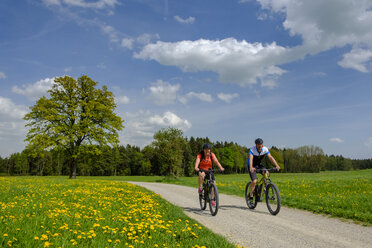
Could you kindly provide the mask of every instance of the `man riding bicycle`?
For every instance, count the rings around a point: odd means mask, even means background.
[[[272,164],[274,164],[278,172],[280,170],[280,168],[273,156],[269,152],[268,148],[263,145],[263,141],[260,137],[255,140],[255,146],[251,147],[249,151],[249,158],[247,162],[247,165],[250,177],[252,181],[252,182],[249,187],[249,200],[253,202],[253,194],[257,181],[256,169],[263,168],[261,164],[262,159],[266,156],[268,157]],[[265,172],[268,173],[270,172]]]
[[[202,148],[204,149],[198,153],[197,156],[195,164],[195,170],[198,174],[199,177],[198,180],[199,187],[198,192],[199,194],[202,190],[202,185],[207,172],[203,172],[199,171],[199,169],[206,170],[212,169],[212,161],[216,164],[217,164],[221,171],[224,171],[224,169],[218,160],[214,153],[211,153],[211,145],[207,143],[205,143]],[[215,180],[213,174],[212,173],[212,177],[213,182]],[[212,201],[212,205],[215,205],[214,201]]]

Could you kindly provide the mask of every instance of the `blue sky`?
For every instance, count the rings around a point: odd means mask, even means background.
[[[67,75],[75,78],[86,74],[101,85],[107,85],[115,95],[118,106],[116,111],[125,121],[125,128],[120,134],[121,144],[144,146],[150,144],[156,131],[169,126],[182,129],[186,137],[208,137],[213,141],[232,141],[249,148],[257,137],[262,137],[266,146],[295,148],[304,145],[317,145],[327,154],[341,155],[351,158],[372,158],[372,0],[316,0],[312,1],[300,0],[187,0],[25,0],[21,1],[1,0],[0,5],[0,156],[4,157],[24,149],[24,139],[27,132],[23,116],[40,96],[47,95],[55,77]]]

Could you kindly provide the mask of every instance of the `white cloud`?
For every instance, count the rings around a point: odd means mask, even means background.
[[[48,6],[55,5],[61,6],[62,5],[77,7],[87,8],[98,9],[112,8],[116,6],[114,5],[118,5],[121,3],[117,0],[101,0],[95,1],[75,0],[43,0],[43,3]]]
[[[332,142],[338,143],[342,143],[345,141],[340,138],[334,137],[336,138],[330,138],[329,140]]]
[[[274,79],[283,74],[285,71],[274,65],[288,60],[288,56],[283,56],[287,49],[281,46],[277,46],[275,42],[265,45],[258,43],[249,43],[245,41],[238,41],[232,38],[226,38],[228,39],[212,41],[202,39],[194,41],[182,41],[173,43],[157,41],[159,42],[145,46],[141,52],[134,54],[134,58],[155,60],[164,65],[177,66],[186,72],[201,71],[213,71],[219,74],[221,82],[228,82],[237,83],[241,85],[255,84],[259,81],[264,81],[268,79]]]
[[[282,25],[292,35],[298,35],[302,37],[304,43],[299,48],[305,52],[311,54],[315,54],[336,47],[342,47],[349,44],[355,45],[356,44],[360,45],[363,44],[371,47],[372,43],[372,31],[371,27],[372,19],[372,10],[371,12],[372,0],[361,1],[357,0],[352,1],[348,0],[334,0],[330,1],[316,0],[311,1],[303,0],[256,0],[261,4],[262,8],[285,15],[285,20]]]
[[[54,78],[48,78],[40,80],[33,84],[22,85],[22,87],[14,86],[12,88],[12,92],[22,95],[23,95],[27,98],[32,101],[36,100],[42,96],[47,95],[47,91],[52,88],[52,87],[54,83]]]
[[[177,22],[185,24],[193,24],[195,22],[195,18],[190,16],[191,17],[189,17],[185,19],[182,18],[178,16],[174,16],[174,18]]]
[[[67,67],[63,70],[66,72],[70,72],[72,69],[72,67]]]
[[[102,25],[101,28],[104,34],[108,35],[109,37],[110,42],[116,43],[120,41],[118,32],[117,32],[115,28],[109,25]]]
[[[167,82],[161,81],[163,80],[159,80],[156,82],[151,84],[153,85],[149,87],[150,95],[149,93],[149,98],[153,100],[156,105],[165,105],[174,103],[174,101],[177,97],[177,93],[180,88],[180,84],[174,85],[172,85]]]
[[[6,76],[4,72],[0,72],[0,79],[6,79]]]
[[[188,129],[192,126],[191,125],[187,120],[183,120],[175,114],[171,112],[165,112],[162,116],[158,115],[153,116],[149,118],[149,123],[154,125],[158,127],[174,127],[184,129]]]
[[[179,96],[178,100],[184,104],[185,104],[191,99],[195,98],[200,100],[201,101],[208,102],[212,102],[213,100],[212,96],[210,94],[204,93],[189,92],[184,96]]]
[[[134,40],[131,38],[125,38],[123,39],[122,39],[121,43],[121,47],[123,47],[131,50],[132,48],[133,50],[133,46]]]
[[[372,50],[363,49],[359,48],[354,48],[348,53],[344,54],[343,59],[337,63],[344,68],[349,68],[353,69],[366,73],[370,71],[367,67],[367,63],[371,60],[372,56]],[[371,64],[368,66],[371,67]]]
[[[360,1],[356,0],[333,0],[329,1],[317,0],[312,1],[304,0],[256,0],[261,4],[262,10],[272,14],[278,14],[284,17],[283,27],[287,30],[291,36],[298,36],[302,38],[302,44],[291,48],[278,45],[274,42],[270,44],[250,43],[232,38],[228,38],[221,40],[206,40],[202,39],[194,41],[164,42],[159,41],[154,44],[147,45],[138,53],[133,54],[135,58],[147,60],[155,60],[162,65],[171,66],[177,66],[185,72],[208,71],[216,72],[219,76],[220,81],[235,83],[242,85],[251,85],[260,82],[262,86],[272,88],[276,86],[277,80],[285,71],[278,66],[301,59],[308,55],[316,54],[337,47],[342,47],[349,45],[356,47],[364,47],[364,54],[357,50],[353,50],[344,56],[344,60],[340,62],[341,66],[365,72],[369,70],[365,64],[371,60],[370,51],[372,51],[372,32],[371,25],[372,21],[371,0]]]
[[[120,139],[121,143],[135,145],[142,147],[149,144],[153,141],[153,136],[156,132],[162,128],[172,127],[181,129],[185,131],[191,127],[191,123],[187,120],[181,118],[174,113],[170,112],[166,112],[161,115],[154,114],[149,111],[139,111],[136,113],[126,113],[124,119],[126,120],[124,129],[120,135]]]
[[[372,147],[372,137],[371,137],[367,140],[366,140],[364,144],[366,145],[364,146],[371,147]]]
[[[145,33],[141,35],[136,38],[136,41],[141,44],[144,45],[148,44],[153,41],[156,40],[160,39],[160,38],[159,34],[153,34]]]
[[[135,46],[141,46],[141,47],[159,39],[161,39],[160,38],[159,34],[153,34],[145,33],[140,35],[136,38],[123,38],[121,41],[121,47],[126,48],[130,50],[134,49]]]
[[[130,100],[127,96],[119,96],[115,98],[115,101],[119,104],[127,104],[131,101]]]
[[[226,102],[226,103],[230,103],[234,98],[238,98],[239,96],[240,95],[236,93],[232,94],[219,93],[218,95],[217,95],[219,99]]]
[[[24,116],[27,112],[27,108],[24,106],[14,104],[9,98],[5,98],[0,96],[0,122],[11,121],[17,121],[22,120]]]
[[[15,152],[20,151],[24,148],[24,144],[23,140],[25,139],[26,131],[25,125],[26,123],[23,119],[24,115],[28,112],[28,108],[26,106],[14,104],[11,99],[0,96],[0,156],[7,156]]]

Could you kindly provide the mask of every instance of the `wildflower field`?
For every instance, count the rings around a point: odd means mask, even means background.
[[[169,204],[157,195],[140,187],[124,182],[80,179],[72,180],[60,177],[0,177],[0,247],[139,247],[235,247],[223,238],[212,233],[207,229],[183,214],[182,209]]]
[[[282,200],[282,205],[311,211],[316,213],[320,213],[335,217],[339,217],[355,221],[365,225],[372,225],[372,169],[367,170],[351,171],[338,171],[315,173],[271,173],[271,180],[278,186]],[[230,175],[216,174],[215,176],[219,192],[244,197],[245,186],[250,179],[248,174],[236,174]],[[130,180],[162,181],[165,182],[185,185],[197,188],[197,177],[190,178],[184,177],[175,180],[163,180],[158,177],[130,177]],[[120,180],[129,180],[128,178],[124,177]]]

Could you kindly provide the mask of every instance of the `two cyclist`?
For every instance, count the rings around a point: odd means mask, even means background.
[[[197,155],[195,165],[195,170],[198,174],[198,183],[199,187],[198,189],[198,193],[201,193],[202,189],[202,185],[207,172],[201,171],[199,169],[206,170],[212,169],[212,161],[218,166],[221,171],[224,171],[224,169],[220,163],[219,162],[215,154],[211,152],[211,145],[207,143],[205,143],[202,148],[202,152],[201,150]],[[215,204],[214,200],[210,203],[215,206]],[[215,180],[214,176],[212,172],[212,180]]]
[[[260,137],[255,140],[255,146],[251,147],[249,151],[249,158],[247,162],[247,165],[250,177],[252,181],[249,188],[249,200],[253,202],[253,194],[257,181],[256,169],[264,168],[261,164],[262,159],[267,156],[273,165],[276,167],[277,171],[281,170],[280,169],[280,168],[273,156],[270,153],[268,148],[263,145],[263,141]],[[270,172],[265,172],[268,173]]]

